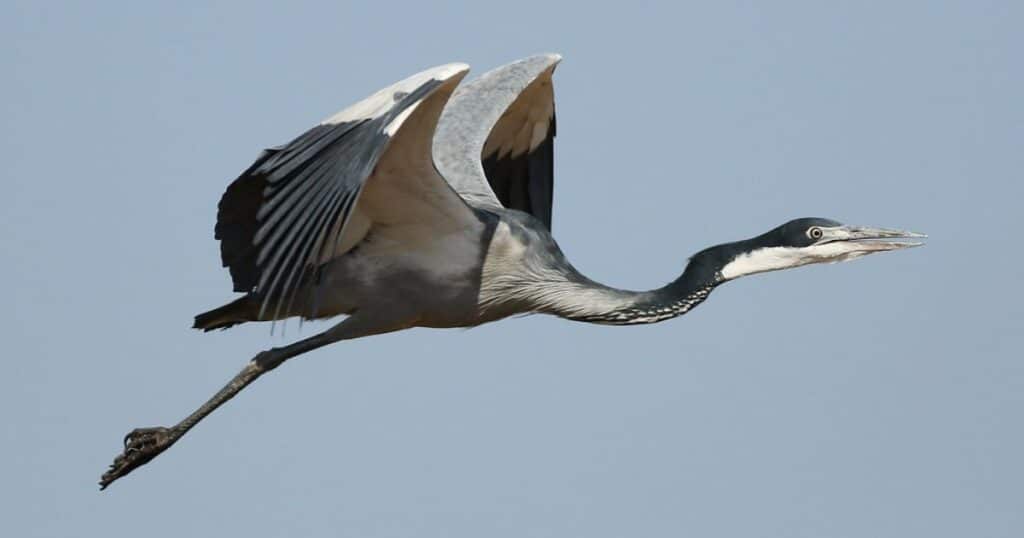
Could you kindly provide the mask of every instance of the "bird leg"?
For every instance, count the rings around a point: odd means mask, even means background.
[[[228,383],[194,412],[173,427],[151,427],[134,429],[124,437],[124,451],[116,457],[108,470],[103,474],[99,483],[102,490],[118,479],[126,475],[136,468],[147,463],[171,446],[200,421],[262,375],[285,360],[274,357],[275,353],[282,348],[262,352],[253,359]]]
[[[120,478],[150,461],[171,446],[208,415],[225,403],[262,375],[272,370],[290,358],[340,340],[392,331],[409,325],[385,324],[367,317],[354,315],[326,331],[284,347],[271,349],[258,354],[229,382],[194,412],[173,427],[158,427],[138,428],[125,435],[123,452],[116,457],[108,470],[103,474],[99,483],[101,491]]]

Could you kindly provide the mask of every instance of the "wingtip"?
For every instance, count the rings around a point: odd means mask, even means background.
[[[382,89],[354,104],[321,121],[321,125],[332,125],[348,121],[376,117],[390,109],[394,102],[394,96],[400,92],[409,93],[431,80],[441,81],[446,83],[460,81],[469,72],[469,64],[457,62],[437,66],[423,70]]]
[[[520,60],[521,63],[528,63],[539,62],[545,64],[548,68],[552,68],[561,62],[563,58],[561,54],[552,52],[546,52],[533,55]]]
[[[455,62],[439,66],[433,69],[434,78],[438,80],[447,80],[455,76],[468,73],[471,67],[468,64],[461,62]]]
[[[557,53],[540,53],[516,60],[512,62],[495,68],[481,75],[470,84],[482,85],[493,84],[497,81],[503,83],[511,78],[518,78],[520,83],[528,83],[546,74],[549,76],[562,59],[561,55]]]

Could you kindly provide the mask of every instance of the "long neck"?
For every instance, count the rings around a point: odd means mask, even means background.
[[[559,300],[543,310],[568,319],[593,323],[623,325],[655,323],[676,317],[686,313],[704,301],[713,290],[725,281],[718,270],[718,262],[702,254],[693,258],[685,271],[674,281],[658,289],[639,292],[612,288],[595,282],[572,270],[566,274],[568,283],[573,289],[571,293],[560,294]]]
[[[692,256],[684,272],[669,284],[653,290],[637,292],[613,288],[596,282],[582,275],[568,261],[549,234],[537,232],[535,228],[520,222],[516,212],[505,215],[496,226],[482,268],[477,300],[481,318],[494,319],[527,312],[546,313],[573,320],[595,323],[624,325],[659,322],[684,314],[703,302],[716,287],[728,280],[721,270],[740,253],[749,250],[754,239],[710,247]]]

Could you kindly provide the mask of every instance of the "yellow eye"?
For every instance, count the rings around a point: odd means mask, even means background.
[[[821,239],[823,236],[823,231],[818,227],[810,227],[807,232],[808,237],[815,240]]]

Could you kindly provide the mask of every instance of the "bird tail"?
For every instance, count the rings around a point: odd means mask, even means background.
[[[256,319],[258,303],[251,296],[247,295],[227,304],[195,316],[193,328],[200,329],[207,332],[217,329],[226,329],[235,325]]]

